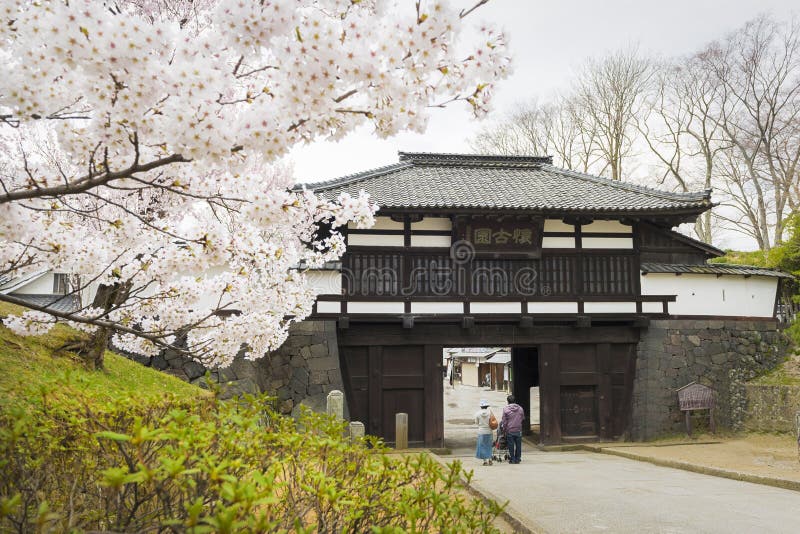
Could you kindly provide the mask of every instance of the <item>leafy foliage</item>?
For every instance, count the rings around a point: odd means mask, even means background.
[[[227,403],[210,398],[191,404],[176,402],[141,408],[131,399],[107,403],[99,410],[79,409],[83,399],[74,398],[29,412],[13,408],[0,415],[0,469],[4,474],[0,488],[0,526],[20,532],[76,530],[214,532],[367,532],[459,532],[492,531],[491,523],[501,510],[499,505],[471,499],[463,492],[461,477],[465,475],[458,461],[446,469],[426,454],[391,456],[373,437],[353,444],[344,435],[344,424],[307,410],[297,421],[274,414],[266,397],[248,397]]]

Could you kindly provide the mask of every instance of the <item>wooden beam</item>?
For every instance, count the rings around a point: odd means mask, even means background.
[[[413,330],[404,329],[400,323],[363,323],[351,324],[349,329],[339,331],[339,341],[341,346],[352,346],[430,344],[448,346],[535,346],[541,343],[558,343],[563,344],[586,343],[639,343],[640,329],[629,326],[593,326],[589,328],[578,328],[566,325],[542,325],[537,323],[531,328],[520,328],[517,323],[509,324],[496,324],[476,323],[469,321],[470,325],[464,328],[464,319],[475,319],[471,317],[463,317],[461,323],[415,323]]]

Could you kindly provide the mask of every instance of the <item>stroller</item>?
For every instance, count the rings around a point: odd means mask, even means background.
[[[506,434],[502,428],[498,428],[497,433],[497,437],[495,440],[493,445],[492,460],[496,462],[510,461],[510,455],[508,450]]]

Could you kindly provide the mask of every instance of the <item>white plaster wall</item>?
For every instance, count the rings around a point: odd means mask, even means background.
[[[463,303],[459,302],[411,302],[411,313],[438,313],[459,314],[463,313]]]
[[[606,249],[633,249],[633,239],[630,237],[622,237],[618,238],[614,237],[599,237],[583,236],[581,242],[583,248]]]
[[[544,224],[543,232],[574,232],[575,230],[574,225],[567,224],[560,220],[556,219],[545,219]]]
[[[349,234],[347,238],[348,245],[359,246],[396,246],[400,247],[404,246],[404,235],[391,235],[369,234]]]
[[[347,313],[404,313],[404,302],[379,301],[356,301],[347,303]]]
[[[582,232],[619,233],[625,233],[629,234],[632,233],[632,227],[625,225],[618,221],[610,220],[598,220],[586,225],[582,225],[581,230]]]
[[[642,295],[677,295],[677,301],[669,303],[669,313],[676,315],[740,316],[757,317],[773,317],[774,302],[778,279],[772,277],[754,276],[747,278],[741,275],[725,275],[718,277],[713,274],[683,274],[679,276],[671,273],[651,273],[641,276]]]
[[[402,221],[394,221],[389,217],[383,216],[379,216],[375,218],[375,225],[369,228],[371,230],[404,230],[404,225]],[[352,222],[348,224],[348,228],[353,229],[357,228],[357,225]]]
[[[478,365],[473,363],[462,363],[461,370],[462,368],[462,385],[478,386]]]
[[[561,313],[568,314],[578,313],[578,302],[528,302],[528,313],[534,314],[539,313],[552,313],[557,314]]]
[[[642,313],[663,313],[663,306],[662,302],[642,302]],[[668,306],[672,305],[668,302]]]
[[[341,313],[341,302],[325,301],[317,301],[317,313]]]
[[[13,291],[16,294],[53,294],[54,272],[47,272],[38,278]]]
[[[306,275],[309,285],[315,290],[317,294],[342,294],[342,277],[340,271],[330,270],[309,270]]]
[[[446,248],[451,246],[451,237],[449,236],[412,235],[411,236],[411,247],[431,247]]]
[[[584,302],[584,313],[636,313],[636,302]]]
[[[575,238],[571,237],[550,237],[544,236],[542,242],[542,248],[575,248]]]
[[[421,221],[413,222],[411,224],[411,230],[427,230],[448,231],[452,230],[452,222],[450,218],[444,217],[424,217]]]
[[[470,313],[485,313],[489,314],[496,313],[521,313],[521,302],[470,302]]]

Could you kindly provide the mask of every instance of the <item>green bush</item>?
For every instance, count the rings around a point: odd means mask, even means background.
[[[176,398],[143,407],[132,401],[117,401],[92,410],[78,397],[51,399],[35,409],[6,409],[0,416],[0,531],[37,532],[55,531],[176,532],[487,532],[502,507],[468,497],[460,480],[468,475],[457,461],[445,468],[426,454],[393,455],[372,437],[355,444],[344,437],[344,424],[307,410],[297,421],[274,413],[267,397],[247,397],[228,403],[210,397],[189,403]]]

